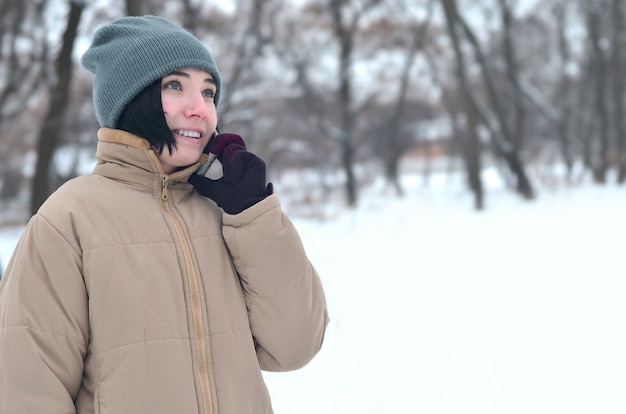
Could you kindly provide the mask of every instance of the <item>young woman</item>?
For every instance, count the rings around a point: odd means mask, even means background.
[[[94,107],[99,121],[97,163],[92,174],[76,178],[58,189],[31,219],[20,240],[0,284],[0,413],[35,413],[204,413],[272,413],[271,404],[260,370],[295,370],[310,361],[320,348],[328,321],[323,290],[318,276],[305,253],[296,230],[283,212],[270,184],[266,184],[264,162],[248,151],[238,135],[216,133],[221,77],[209,52],[197,39],[178,26],[155,16],[121,18],[99,29],[81,63],[94,74]],[[208,161],[215,163],[205,172]]]

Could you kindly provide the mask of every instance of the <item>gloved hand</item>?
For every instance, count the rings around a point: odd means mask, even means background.
[[[230,214],[237,214],[267,197],[273,193],[273,187],[271,183],[266,185],[266,165],[259,157],[247,151],[244,141],[238,134],[221,134],[212,138],[204,152],[209,154],[210,158],[217,157],[216,163],[221,163],[223,173],[221,177],[215,177],[215,165],[201,175],[195,171],[188,180],[200,194],[213,200],[225,211]]]

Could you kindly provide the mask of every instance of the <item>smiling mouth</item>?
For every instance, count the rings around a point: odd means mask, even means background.
[[[172,131],[172,132],[176,134],[191,138],[200,139],[201,135],[202,135],[200,132],[180,129],[176,129]]]

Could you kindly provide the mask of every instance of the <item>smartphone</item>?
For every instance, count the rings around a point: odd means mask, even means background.
[[[210,153],[210,149],[216,142],[215,137],[219,135],[219,131],[217,127],[209,140],[203,152],[207,153],[208,157],[207,161],[198,168],[195,173],[201,176],[205,176],[205,175],[212,165],[217,159],[217,155],[211,152]]]

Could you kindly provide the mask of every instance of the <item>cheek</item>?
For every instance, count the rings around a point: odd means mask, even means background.
[[[217,129],[218,123],[218,118],[216,109],[214,105],[209,106],[209,115],[207,119],[208,127],[210,129],[211,133]]]
[[[170,113],[174,112],[174,104],[172,100],[166,95],[168,94],[162,94],[161,97],[161,101],[163,112],[167,114]]]

